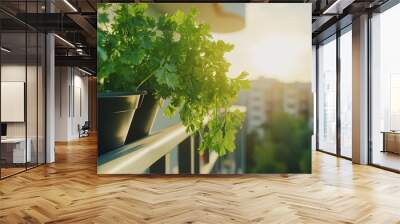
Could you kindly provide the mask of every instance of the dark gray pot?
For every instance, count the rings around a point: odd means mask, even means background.
[[[102,155],[110,151],[123,145],[125,142],[128,132],[131,123],[135,112],[139,104],[140,98],[141,95],[136,94],[122,93],[109,93],[105,94],[99,94],[98,97],[98,155]]]
[[[142,96],[143,100],[140,106],[136,111],[131,124],[129,130],[125,143],[126,144],[136,141],[145,137],[149,135],[153,126],[158,110],[159,112],[160,99],[158,99],[151,94],[147,94]]]

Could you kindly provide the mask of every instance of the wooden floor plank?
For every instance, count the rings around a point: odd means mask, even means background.
[[[0,223],[211,223],[400,223],[400,175],[368,166],[355,165],[348,161],[318,152],[313,152],[313,175],[250,175],[214,177],[186,177],[103,176],[96,175],[96,137],[90,137],[69,143],[56,144],[56,163],[40,167],[0,181]]]

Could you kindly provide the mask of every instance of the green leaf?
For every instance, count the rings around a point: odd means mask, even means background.
[[[143,51],[135,51],[131,53],[130,58],[131,62],[133,65],[137,65],[141,62],[145,55],[145,52]]]
[[[156,15],[148,13],[147,4],[134,4],[119,4],[115,7],[111,7],[112,4],[100,4],[98,23],[97,41],[99,81],[98,86],[99,91],[107,92],[118,91],[136,91],[136,89],[146,90],[158,97],[169,100],[163,115],[171,116],[177,111],[188,132],[200,132],[203,138],[199,148],[201,152],[208,150],[217,152],[220,156],[235,150],[235,136],[244,119],[243,114],[237,111],[233,112],[226,112],[235,101],[240,91],[249,87],[248,76],[247,72],[242,72],[235,78],[229,78],[227,74],[230,68],[230,63],[224,58],[227,52],[234,50],[234,46],[221,40],[214,40],[208,24],[200,22],[197,17],[197,10],[191,9],[189,13],[178,11],[173,14]],[[108,18],[107,14],[113,13],[112,22]],[[209,124],[204,124],[205,118],[209,118]]]
[[[146,49],[151,49],[152,45],[152,42],[150,38],[146,37],[145,37],[143,41],[143,48]]]
[[[97,51],[101,61],[106,61],[107,59],[107,54],[105,50],[106,49],[101,48],[103,47],[98,46],[97,49]]]
[[[171,105],[168,105],[164,111],[165,116],[170,117],[172,117],[176,111],[176,108]]]
[[[173,65],[169,65],[160,68],[155,71],[155,72],[157,79],[158,82],[167,86],[171,88],[175,88],[175,87],[178,83],[178,78],[175,72],[176,72],[176,67],[175,69]]]
[[[176,22],[178,25],[182,24],[185,18],[185,14],[181,11],[179,10],[172,16],[172,20]]]
[[[98,16],[98,23],[107,23],[109,22],[108,15],[107,13],[99,13]]]

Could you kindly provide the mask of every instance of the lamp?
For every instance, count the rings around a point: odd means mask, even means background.
[[[91,76],[93,75],[89,72],[79,67],[77,67],[79,71],[80,71],[90,76]]]
[[[78,12],[78,10],[67,0],[63,0],[65,4],[69,6],[74,12]]]
[[[63,42],[73,48],[75,48],[75,45],[68,41],[62,37],[56,34],[53,35]]]
[[[324,11],[322,14],[341,14],[345,8],[352,4],[355,0],[337,0],[326,9]]]
[[[10,53],[12,51],[4,47],[1,47],[1,49],[0,47],[1,51],[3,51],[7,53]]]

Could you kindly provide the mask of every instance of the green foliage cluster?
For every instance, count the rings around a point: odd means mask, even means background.
[[[273,114],[269,121],[262,127],[263,133],[260,137],[257,133],[250,133],[247,139],[247,172],[252,173],[311,173],[311,137],[312,131],[307,122],[302,116],[293,116],[283,112],[278,112],[280,113]]]
[[[164,112],[165,116],[171,116],[178,110],[180,117],[188,132],[199,132],[202,139],[200,146],[201,153],[206,149],[214,150],[222,155],[235,149],[235,137],[237,129],[241,126],[244,116],[241,111],[230,111],[229,109],[242,88],[248,88],[247,73],[243,72],[235,78],[230,78],[226,75],[231,65],[224,58],[225,53],[233,50],[234,46],[220,40],[216,41],[212,36],[208,25],[200,23],[196,20],[196,9],[185,15],[181,10],[172,15],[168,14],[153,16],[147,15],[147,4],[99,4],[98,27],[97,38],[99,91],[106,92],[146,91],[159,98],[168,99],[169,104]],[[112,11],[114,16],[110,23],[108,11]],[[205,125],[205,119],[209,119],[208,125]]]

